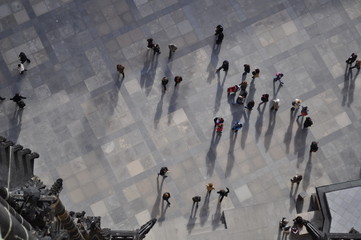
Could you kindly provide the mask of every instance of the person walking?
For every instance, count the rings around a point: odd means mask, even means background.
[[[310,152],[317,152],[318,150],[318,142],[313,141],[310,146]]]
[[[299,184],[303,178],[302,175],[296,174],[297,175],[293,176],[294,177],[290,179],[291,183],[293,184],[294,183]]]
[[[20,52],[19,57],[19,59],[22,64],[26,62],[30,63],[31,62],[29,58],[28,58],[24,52]]]
[[[155,44],[153,47],[154,54],[156,54],[157,52],[158,55],[161,54],[160,48],[159,44]]]
[[[250,73],[250,66],[251,65],[247,64],[242,65],[244,66],[244,73]]]
[[[235,133],[239,132],[237,131],[240,130],[243,126],[241,122],[239,121],[237,122],[235,122],[232,127],[232,129]]]
[[[272,105],[271,110],[278,111],[278,110],[280,106],[279,101],[280,103],[280,99],[273,99],[272,101]]]
[[[215,29],[215,35],[217,36],[221,33],[223,33],[223,27],[221,25],[217,25]]]
[[[26,69],[25,69],[24,65],[22,63],[18,64],[17,71],[18,69],[18,71],[21,75],[26,71],[28,70]]]
[[[298,110],[300,108],[302,101],[299,99],[295,99],[292,103],[291,111]]]
[[[252,70],[252,79],[254,79],[258,77],[259,77],[260,71],[257,67],[253,72]]]
[[[304,128],[307,128],[313,125],[313,122],[311,118],[310,117],[306,117],[306,118],[303,125]]]
[[[245,91],[248,85],[248,82],[246,81],[242,81],[240,84],[241,91]]]
[[[22,96],[18,93],[16,93],[13,98],[10,98],[10,100],[14,101],[17,105],[17,107],[18,105],[20,109],[21,107],[21,109],[25,107],[25,103],[24,103],[23,99],[26,99],[26,97]]]
[[[163,88],[163,89],[165,93],[167,89],[166,86],[167,85],[169,81],[167,77],[163,77],[161,81]]]
[[[154,45],[153,40],[154,39],[150,38],[148,39],[147,40],[147,46],[148,50],[151,49],[153,49]]]
[[[359,60],[356,60],[355,64],[352,68],[351,65],[349,69],[350,69],[350,70],[354,68],[357,68],[357,70],[360,70],[361,64],[361,59],[357,59]]]
[[[169,192],[165,192],[162,197],[164,201],[166,201],[168,206],[172,205],[171,204],[169,201],[169,200],[171,196]]]
[[[284,82],[281,81],[281,80],[284,75],[283,73],[278,72],[277,71],[276,76],[273,80],[274,80],[274,82],[280,81],[280,86],[283,86]]]
[[[283,217],[279,223],[280,230],[283,230],[287,225],[289,221],[284,217]]]
[[[346,63],[351,65],[357,58],[357,55],[354,53],[352,53],[348,59],[347,58]]]
[[[215,127],[220,124],[223,124],[224,120],[223,118],[219,117],[215,117],[214,120],[215,125],[213,126]]]
[[[182,77],[180,76],[175,76],[174,80],[175,82],[175,88],[181,81],[182,83]]]
[[[116,68],[120,75],[121,73],[123,78],[123,80],[125,76],[124,71],[125,67],[123,65],[119,64],[118,65],[117,63]]]
[[[193,200],[193,205],[197,205],[195,206],[198,207],[198,205],[201,200],[201,196],[195,196],[191,199]]]
[[[214,184],[212,183],[208,183],[207,185],[206,183],[207,195],[210,195],[212,190],[215,190]]]
[[[227,72],[229,68],[229,62],[226,60],[224,60],[221,66],[222,67],[220,67],[215,71],[218,72],[222,69],[223,69],[223,71]]]
[[[173,54],[174,54],[177,49],[177,46],[174,44],[170,44],[168,45],[169,49],[169,58],[171,58]]]
[[[297,116],[297,119],[302,116],[303,117],[307,116],[309,111],[307,106],[302,106],[301,113],[301,114]]]
[[[163,177],[164,178],[168,177],[168,173],[169,171],[167,167],[161,167],[160,172],[159,170],[158,176],[159,178],[159,175]]]
[[[254,109],[253,108],[255,104],[254,100],[250,100],[247,104],[248,105],[244,107],[250,111]]]
[[[227,197],[229,192],[229,188],[227,186],[226,188],[227,190],[222,189],[217,192],[219,195],[219,203],[221,203],[224,197]]]
[[[261,102],[259,103],[258,108],[263,104],[266,104],[269,100],[269,94],[263,94],[261,98]]]
[[[2,101],[6,99],[6,98],[0,96],[0,100]]]
[[[224,38],[224,36],[223,32],[221,32],[217,35],[216,44],[219,45],[222,43],[222,42]]]

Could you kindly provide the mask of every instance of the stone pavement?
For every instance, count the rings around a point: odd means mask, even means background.
[[[25,111],[16,115],[14,102],[7,101],[0,103],[0,134],[39,153],[35,168],[36,173],[48,185],[61,176],[65,185],[60,197],[69,210],[86,210],[87,214],[102,216],[102,226],[117,229],[134,229],[155,216],[160,219],[146,239],[211,239],[215,232],[230,239],[239,239],[241,232],[234,228],[225,229],[220,220],[221,211],[249,212],[244,218],[256,223],[263,215],[255,209],[262,205],[274,218],[264,230],[253,228],[244,233],[253,239],[279,239],[278,222],[282,215],[292,219],[296,214],[295,195],[288,179],[297,173],[305,176],[297,191],[312,194],[315,186],[360,178],[361,115],[360,82],[356,69],[350,74],[346,73],[345,61],[352,52],[361,53],[361,2],[357,0],[252,0],[134,0],[1,0],[0,5],[0,96],[11,97],[17,92],[27,97]],[[248,98],[258,103],[263,92],[279,98],[281,107],[275,115],[270,112],[269,105],[247,112],[237,105],[229,104],[226,92],[227,87],[240,83],[245,62],[261,70],[260,78],[252,82],[249,74]],[[314,125],[305,131],[289,111],[293,98],[301,98],[309,108]],[[232,190],[218,209],[216,192],[212,193],[208,203],[204,204],[205,185],[212,181],[218,189],[228,186]],[[32,61],[24,75],[20,76],[15,69],[20,51],[24,51]],[[213,137],[213,119],[216,115],[225,118],[225,128],[220,138]],[[223,24],[225,37],[220,50],[214,49],[214,27]],[[146,40],[150,36],[160,44],[162,54],[153,57],[146,47]],[[190,218],[192,203],[191,199],[195,194],[203,197],[195,218]],[[159,194],[166,191],[171,193],[171,207],[164,212]],[[162,166],[168,166],[171,175],[157,185],[156,174]],[[214,70],[226,59],[230,61],[230,68],[226,76],[222,70],[218,76]],[[281,88],[271,80],[277,71],[283,72],[285,85]],[[240,120],[245,126],[235,135],[229,129],[235,120]],[[175,43],[179,47],[173,58],[168,60],[168,43]],[[164,75],[170,78],[167,92],[162,94],[160,80]],[[308,155],[309,144],[315,140],[319,142],[319,152]],[[125,66],[125,80],[120,79],[115,66],[120,63]],[[183,76],[183,81],[175,90],[172,78],[177,75]],[[258,214],[252,215],[252,207]]]

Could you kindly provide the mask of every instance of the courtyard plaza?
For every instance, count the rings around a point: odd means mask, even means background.
[[[298,212],[307,212],[307,205],[297,211],[296,196],[303,191],[309,199],[316,187],[360,178],[361,115],[360,78],[355,68],[350,75],[345,62],[352,52],[361,55],[361,1],[355,0],[252,0],[1,0],[0,5],[0,96],[8,98],[0,104],[0,135],[41,154],[35,165],[35,174],[50,186],[58,177],[64,179],[64,188],[60,196],[67,210],[82,211],[102,217],[102,226],[114,229],[135,229],[155,216],[159,221],[147,236],[148,240],[221,239],[281,239],[277,222],[283,217],[293,219]],[[247,63],[260,70],[260,77],[251,82],[251,74],[246,75],[248,100],[254,99],[257,105],[251,112],[238,105],[230,104],[226,89],[242,81],[243,66]],[[291,102],[296,98],[303,100],[302,106],[308,106],[314,125],[305,130],[290,112]],[[218,205],[218,195],[212,191],[209,201],[205,202],[206,186],[210,182],[214,183],[217,191],[228,186],[230,194]],[[270,93],[270,100],[276,97],[280,99],[280,108],[275,114],[269,110],[270,102],[256,109],[263,93]],[[23,76],[16,71],[19,52],[25,52],[31,60]],[[17,113],[15,103],[7,100],[17,92],[26,97],[26,109]],[[225,38],[218,49],[214,48],[214,29],[219,24],[223,25]],[[213,117],[225,118],[223,134],[219,137],[213,136]],[[146,47],[148,38],[159,44],[162,54],[154,56]],[[195,216],[191,217],[192,197],[198,195],[203,197]],[[291,187],[290,178],[297,173],[304,176],[296,192]],[[157,183],[157,173],[163,165],[170,169],[169,177]],[[164,211],[161,196],[165,192],[171,192],[171,206]],[[283,72],[284,87],[272,81],[276,72]],[[179,47],[172,58],[168,60],[168,46],[171,42]],[[214,71],[227,59],[230,64],[228,73]],[[240,120],[244,127],[235,134],[230,130],[233,122]],[[116,71],[116,64],[125,65],[125,79],[121,78]],[[161,79],[166,75],[170,80],[166,92],[162,93]],[[318,152],[309,154],[309,147],[312,141],[320,143]],[[184,79],[175,90],[173,79],[177,74]]]

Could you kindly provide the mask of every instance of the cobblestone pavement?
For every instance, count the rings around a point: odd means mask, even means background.
[[[16,91],[27,97],[24,111],[16,114],[14,102],[7,101],[0,103],[0,134],[39,153],[42,157],[36,161],[35,172],[48,185],[60,177],[65,180],[61,198],[69,210],[86,210],[88,214],[102,216],[102,226],[117,229],[134,229],[154,217],[160,219],[146,239],[219,239],[220,235],[232,239],[273,239],[280,238],[277,224],[282,215],[292,219],[296,213],[295,196],[289,180],[296,172],[305,176],[297,191],[312,194],[315,186],[360,178],[361,115],[360,80],[355,68],[349,75],[345,62],[352,51],[361,54],[361,1],[357,0],[222,0],[2,0],[0,7],[0,96],[11,98]],[[244,63],[261,69],[260,77],[252,81],[249,73],[245,78],[249,82],[248,99],[254,99],[257,105],[263,92],[280,99],[280,109],[273,115],[268,104],[249,112],[238,105],[231,105],[225,89],[241,82]],[[294,98],[299,98],[309,107],[314,126],[304,130],[289,111]],[[217,195],[214,191],[205,203],[205,185],[212,181],[217,189],[230,187],[230,195],[217,207]],[[21,50],[32,60],[23,76],[15,70]],[[225,37],[220,49],[214,49],[214,27],[223,24]],[[225,118],[223,135],[218,138],[213,135],[213,119],[216,115]],[[224,210],[225,216],[237,214],[241,220],[226,230],[219,218]],[[155,57],[146,48],[146,40],[150,36],[160,45],[162,53]],[[171,193],[171,207],[164,210],[160,196],[165,190]],[[157,173],[163,165],[170,169],[170,176],[157,184]],[[192,199],[196,195],[202,196],[202,201],[196,210],[195,217],[191,217]],[[284,87],[274,84],[272,79],[277,71],[284,73]],[[230,63],[228,74],[214,72],[226,58]],[[236,119],[245,124],[237,135],[229,130]],[[311,141],[318,141],[320,149],[316,154],[308,155]],[[160,82],[163,75],[170,78],[167,92],[163,94]],[[125,80],[120,79],[115,66],[119,63],[125,65]],[[172,58],[168,60],[168,46],[172,42],[179,47]],[[177,75],[183,76],[183,82],[175,89],[172,78]]]

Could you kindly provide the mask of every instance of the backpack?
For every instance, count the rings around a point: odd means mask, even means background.
[[[24,108],[26,106],[25,102],[21,100],[21,101],[18,102],[19,109],[20,108]]]

